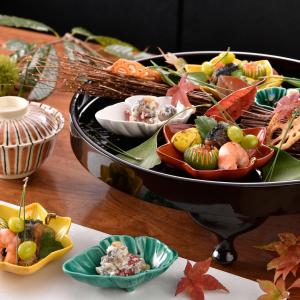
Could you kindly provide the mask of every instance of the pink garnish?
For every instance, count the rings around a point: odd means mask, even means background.
[[[171,104],[176,107],[178,101],[186,107],[192,107],[192,105],[189,101],[187,95],[187,93],[197,88],[198,87],[191,82],[187,80],[187,75],[183,75],[185,76],[182,76],[178,84],[168,89],[166,96],[172,96],[172,99]]]
[[[288,95],[281,98],[278,102],[274,111],[274,113],[277,113],[279,118],[282,119],[284,119],[290,117],[294,110],[300,107],[299,95],[299,91],[296,90],[294,91]]]

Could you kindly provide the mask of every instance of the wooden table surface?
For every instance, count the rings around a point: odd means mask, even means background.
[[[73,222],[111,234],[148,235],[160,239],[178,251],[180,256],[196,261],[205,259],[211,255],[213,249],[217,242],[215,236],[196,224],[187,213],[173,209],[167,208],[144,202],[121,192],[105,184],[88,173],[75,158],[70,145],[69,132],[69,122],[68,109],[71,97],[70,93],[55,92],[43,102],[56,108],[63,113],[66,121],[65,127],[58,137],[55,149],[53,154],[30,179],[27,196],[27,203],[39,202],[49,211],[65,216],[70,216]],[[213,267],[251,279],[272,279],[274,272],[266,272],[266,264],[272,259],[271,255],[253,246],[268,243],[277,239],[277,234],[283,232],[300,233],[300,215],[272,216],[258,228],[237,238],[235,242],[236,249],[239,254],[238,261],[230,266],[221,266],[214,263]],[[42,34],[16,29],[0,27],[0,47],[6,40],[18,38],[30,41],[50,41],[52,37]],[[22,180],[0,180],[0,199],[6,201],[17,204],[21,195]]]

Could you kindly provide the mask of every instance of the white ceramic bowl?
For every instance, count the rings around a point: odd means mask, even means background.
[[[106,128],[105,129],[118,135],[132,137],[146,137],[151,135],[163,125],[167,121],[160,122],[153,124],[148,124],[143,122],[127,121],[125,112],[141,99],[147,96],[143,95],[138,95],[127,98],[124,102],[122,102],[106,107],[95,114],[95,117],[102,127]],[[186,123],[189,117],[196,111],[192,108],[183,112],[172,119],[168,122],[175,124]],[[162,106],[166,104],[171,104],[171,97],[164,96],[162,97],[156,97],[159,104]],[[177,112],[185,110],[185,107],[180,103],[176,106]]]

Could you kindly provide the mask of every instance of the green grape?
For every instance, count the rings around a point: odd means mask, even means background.
[[[227,130],[227,135],[228,137],[231,141],[239,143],[243,138],[243,132],[239,127],[235,126],[229,126]]]
[[[24,231],[24,220],[18,217],[11,217],[8,221],[8,228],[13,232],[18,233]]]
[[[37,247],[36,243],[32,241],[24,241],[26,242],[21,243],[18,248],[18,256],[23,260],[27,260],[33,257],[35,254]]]
[[[208,75],[209,76],[213,73],[214,69],[213,66],[210,62],[206,61],[202,63],[202,71]]]
[[[241,141],[241,144],[243,148],[247,149],[251,149],[256,148],[256,145],[257,147],[259,141],[257,137],[257,136],[250,134],[246,135],[245,135]]]
[[[222,56],[221,62],[225,64],[229,64],[234,62],[233,61],[235,60],[235,54],[231,52],[222,52],[220,55],[221,58]]]

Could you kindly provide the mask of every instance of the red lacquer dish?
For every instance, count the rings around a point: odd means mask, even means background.
[[[176,149],[171,142],[173,135],[177,132],[185,129],[195,127],[191,124],[166,124],[163,129],[164,135],[167,143],[157,148],[157,153],[162,161],[185,171],[193,177],[200,179],[213,180],[235,180],[246,176],[251,170],[260,168],[266,164],[272,157],[274,153],[273,149],[263,144],[266,134],[266,130],[264,127],[252,128],[243,129],[244,134],[252,134],[257,136],[259,142],[256,148],[248,152],[250,159],[249,165],[245,167],[232,170],[225,170],[221,169],[211,170],[197,170],[184,161],[183,154]]]

